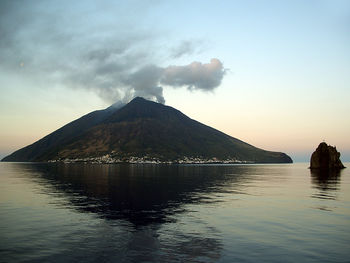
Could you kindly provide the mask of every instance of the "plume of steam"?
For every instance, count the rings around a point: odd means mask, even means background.
[[[134,97],[139,96],[151,99],[155,99],[156,101],[161,103],[165,103],[165,100],[163,96],[163,87],[158,86],[160,77],[161,78],[163,70],[161,68],[154,65],[148,65],[144,67],[126,77],[124,84],[128,86],[129,90],[132,90]]]
[[[225,73],[222,62],[218,59],[214,58],[209,63],[205,64],[198,62],[192,62],[191,64],[184,66],[170,66],[164,69],[163,75],[160,82],[166,85],[173,86],[177,87],[186,86],[190,89],[196,89],[201,90],[208,91],[212,90],[220,85],[223,77]]]
[[[161,103],[165,103],[165,100],[163,96],[163,89],[159,84],[175,87],[181,87],[186,86],[188,89],[195,90],[211,91],[220,85],[225,72],[223,65],[220,60],[214,58],[209,62],[211,63],[203,64],[199,62],[192,62],[191,64],[183,66],[170,66],[163,68],[152,65],[148,65],[140,69],[126,78],[123,82],[126,85],[133,91],[134,96],[140,96],[153,99]]]
[[[58,83],[63,85],[67,88],[92,90],[105,100],[109,102],[121,101],[127,102],[136,96],[141,96],[164,104],[163,87],[186,87],[191,90],[211,91],[220,85],[225,73],[222,62],[215,57],[208,63],[195,62],[182,66],[174,65],[166,67],[157,66],[157,37],[153,33],[151,29],[147,32],[137,31],[125,31],[125,22],[116,20],[118,8],[111,3],[111,13],[107,13],[105,6],[89,16],[90,12],[84,12],[85,5],[77,3],[65,2],[67,9],[56,4],[58,2],[47,0],[46,8],[42,8],[39,3],[11,1],[0,1],[0,70],[9,70],[16,73],[20,67],[22,76],[40,79],[42,83]],[[177,58],[192,54],[195,49],[194,42],[184,41],[177,48],[168,50],[168,58]],[[95,21],[93,18],[97,16],[104,17],[108,15],[109,19]]]
[[[195,50],[194,43],[190,41],[183,41],[180,45],[176,47],[171,50],[171,56],[174,58],[179,58],[185,55],[189,55],[194,53]]]

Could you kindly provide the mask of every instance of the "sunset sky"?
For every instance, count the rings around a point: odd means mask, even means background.
[[[342,161],[350,161],[350,1],[295,0],[291,1],[91,1],[5,1],[0,2],[0,158],[43,137],[71,121],[93,110],[105,108],[118,100],[126,102],[134,96],[143,96],[176,108],[192,118],[260,148],[288,153],[296,161],[307,161],[318,144],[324,140],[329,144],[336,145],[342,156]]]

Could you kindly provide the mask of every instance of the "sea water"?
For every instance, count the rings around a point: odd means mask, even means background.
[[[0,163],[0,262],[350,262],[350,167],[339,172],[311,173],[306,163],[271,165],[158,165],[126,164],[57,164],[35,163]]]

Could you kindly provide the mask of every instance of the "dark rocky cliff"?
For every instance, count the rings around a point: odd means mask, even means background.
[[[345,168],[340,159],[340,154],[335,147],[328,145],[324,142],[321,142],[311,157],[310,164],[310,169],[341,169]]]

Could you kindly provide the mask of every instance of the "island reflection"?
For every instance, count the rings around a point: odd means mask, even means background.
[[[74,233],[73,242],[68,238],[64,248],[56,248],[66,251],[61,254],[51,255],[44,259],[48,261],[63,261],[67,253],[77,261],[87,257],[102,259],[102,261],[133,262],[216,262],[222,257],[223,249],[223,243],[219,236],[219,231],[215,226],[206,222],[189,222],[190,229],[181,221],[183,213],[194,213],[191,209],[202,208],[207,205],[218,205],[226,200],[221,194],[228,194],[244,193],[246,186],[252,181],[257,168],[245,166],[208,166],[186,165],[140,165],[120,164],[116,165],[82,164],[11,163],[12,171],[32,186],[36,193],[41,195],[57,208],[73,210],[86,215],[91,214],[90,221],[91,226],[83,229],[78,225],[72,225],[74,231],[64,235],[69,236]],[[66,231],[64,223],[56,228],[49,231],[49,235]]]
[[[339,191],[340,187],[340,182],[341,174],[342,170],[336,169],[310,169],[311,181],[317,191],[313,196],[313,197],[321,199],[325,199],[336,200],[337,196],[337,192]]]
[[[252,172],[252,168],[241,166],[196,166],[156,165],[131,165],[127,164],[111,165],[83,164],[26,164],[26,168],[31,170],[32,180],[43,187],[45,194],[60,196],[64,193],[64,199],[70,203],[61,205],[69,206],[81,212],[95,213],[100,217],[111,220],[120,219],[128,221],[136,227],[156,223],[172,222],[176,213],[185,212],[184,205],[188,204],[221,202],[220,198],[214,198],[209,193],[218,192],[223,193],[227,191],[236,192],[244,190],[244,182],[250,179],[248,171]]]

